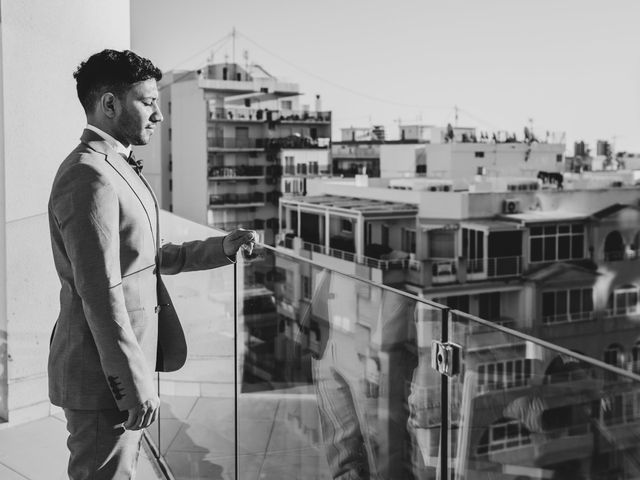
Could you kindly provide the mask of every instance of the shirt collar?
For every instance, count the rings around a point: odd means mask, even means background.
[[[112,146],[115,150],[127,159],[131,151],[131,147],[124,147],[124,145],[113,137],[99,128],[91,124],[87,124],[86,128],[94,132],[99,135]]]

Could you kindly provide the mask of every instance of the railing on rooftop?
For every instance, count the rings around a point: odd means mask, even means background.
[[[238,194],[233,193],[221,194],[213,194],[209,195],[209,206],[212,207],[223,205],[232,205],[255,204],[260,204],[265,202],[265,194],[261,192],[252,192],[254,193]]]
[[[226,121],[253,122],[277,121],[298,123],[303,122],[327,123],[331,121],[331,111],[285,110],[275,110],[254,108],[242,107],[217,107],[209,112],[209,116],[210,120]]]
[[[354,478],[403,479],[559,478],[633,479],[640,470],[640,375],[500,325],[374,282],[337,272],[288,250],[263,247],[250,257],[239,256],[237,265],[165,278],[184,325],[190,350],[187,364],[180,371],[159,376],[162,405],[160,420],[152,432],[159,451],[175,478],[305,479],[336,478],[340,473]],[[175,243],[221,233],[162,212],[163,236]],[[325,247],[308,243],[310,249]]]

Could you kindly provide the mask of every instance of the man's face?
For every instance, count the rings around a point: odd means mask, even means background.
[[[124,146],[135,145],[144,145],[148,143],[157,123],[161,122],[163,118],[158,105],[158,91],[156,79],[149,79],[132,85],[130,89],[118,98],[116,110],[115,123],[118,139]]]

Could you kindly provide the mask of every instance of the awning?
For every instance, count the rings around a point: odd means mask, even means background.
[[[491,231],[513,231],[522,229],[522,225],[519,223],[500,220],[469,220],[461,222],[461,228],[466,228],[488,232]]]
[[[503,215],[504,218],[507,218],[527,224],[536,223],[557,223],[584,220],[590,216],[583,213],[568,211],[556,210],[554,211],[533,211],[525,213],[519,213],[515,214]]]

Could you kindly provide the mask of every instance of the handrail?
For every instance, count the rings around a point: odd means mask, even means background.
[[[587,356],[533,336],[499,325],[470,314],[458,310],[452,309],[451,311],[452,315],[456,315],[485,326],[492,328],[501,332],[535,344],[558,353],[564,355],[583,361],[591,365],[621,376],[640,382],[640,374],[635,374],[621,368],[613,366],[595,358]]]

